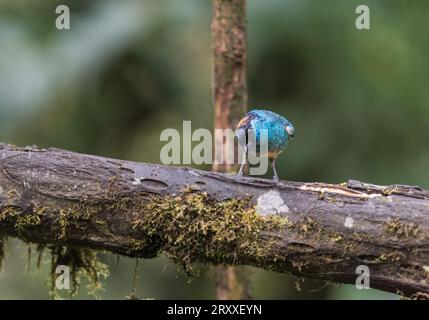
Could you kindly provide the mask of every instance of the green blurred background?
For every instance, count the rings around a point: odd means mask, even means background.
[[[213,128],[213,111],[211,92],[211,1],[191,0],[104,1],[0,0],[0,140],[12,144],[63,148],[81,152],[137,161],[159,163],[160,133],[165,128],[181,129],[183,120],[192,120],[193,128]],[[427,37],[429,2],[400,0],[364,1],[371,9],[371,30],[362,32],[355,28],[355,9],[362,1],[328,0],[248,0],[248,75],[250,108],[264,107],[285,115],[294,123],[297,133],[287,152],[277,163],[279,175],[288,180],[338,182],[355,179],[381,184],[401,183],[429,187],[428,110],[429,44]],[[214,298],[213,269],[203,266],[199,277],[190,279],[164,257],[151,260],[140,260],[136,295],[142,298]],[[316,298],[336,299],[377,298],[398,299],[398,296],[374,290],[357,290],[353,285],[327,285],[323,282],[253,269],[254,296],[261,299]],[[9,238],[6,246],[7,255],[0,279],[0,299],[48,299],[49,254],[45,253],[41,269],[36,269],[34,257],[28,266],[27,245]],[[110,266],[111,275],[104,281],[103,299],[123,299],[132,291],[135,260],[122,257],[116,269],[116,255],[100,253],[101,259]],[[55,28],[55,7],[60,4],[68,4],[71,11],[71,30],[60,31]],[[82,290],[78,298],[91,298]]]

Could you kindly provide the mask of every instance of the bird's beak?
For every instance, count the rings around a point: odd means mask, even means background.
[[[294,138],[294,127],[288,125],[288,126],[285,127],[285,129],[287,132],[289,136],[289,137]]]

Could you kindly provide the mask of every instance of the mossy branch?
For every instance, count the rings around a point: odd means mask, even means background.
[[[194,263],[252,265],[261,268],[343,283],[355,283],[357,266],[365,264],[370,269],[370,287],[406,295],[423,296],[429,294],[429,192],[416,187],[398,185],[390,186],[379,186],[353,181],[339,185],[319,183],[300,183],[283,181],[276,186],[269,180],[249,178],[239,180],[230,175],[183,168],[116,160],[55,149],[20,148],[2,144],[0,150],[0,234],[43,245],[72,246],[105,250],[129,256],[151,258],[163,253],[190,269]]]

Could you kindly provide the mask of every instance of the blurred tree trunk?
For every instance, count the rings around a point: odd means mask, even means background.
[[[214,129],[235,129],[239,121],[245,114],[247,106],[246,64],[247,60],[246,45],[246,0],[213,0],[212,35],[213,65],[214,69],[213,86],[215,117]],[[250,281],[248,277],[249,271],[244,267],[228,267],[218,267],[216,273],[216,288],[217,298],[222,300],[231,299],[251,299]],[[223,163],[214,163],[213,170],[219,172],[229,172],[234,170],[234,165]],[[226,150],[223,136],[215,136],[215,143],[216,150]]]

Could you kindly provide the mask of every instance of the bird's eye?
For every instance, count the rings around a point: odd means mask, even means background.
[[[289,125],[285,127],[285,129],[289,136],[292,138],[294,137],[294,127],[293,127]]]

